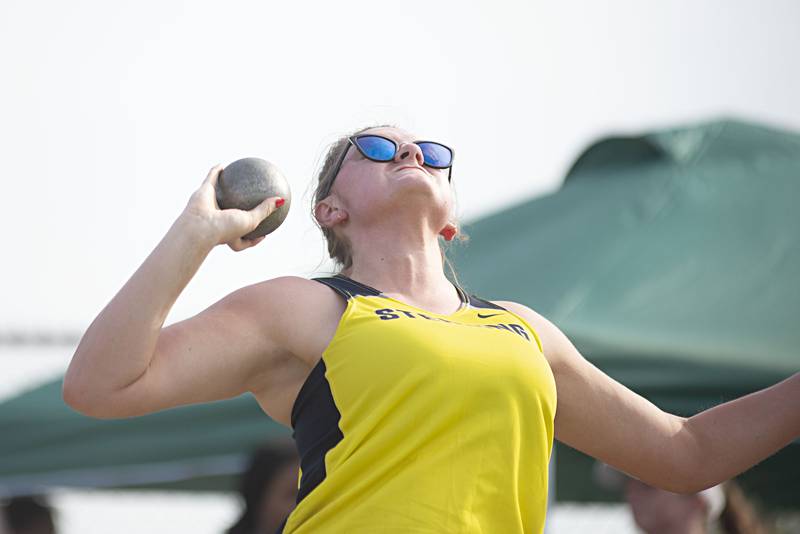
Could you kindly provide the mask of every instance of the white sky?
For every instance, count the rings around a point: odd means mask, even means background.
[[[800,129],[800,4],[793,1],[680,1],[542,2],[501,0],[476,2],[262,2],[199,2],[3,1],[0,5],[0,152],[3,156],[3,248],[0,329],[83,330],[156,245],[212,165],[250,156],[264,157],[279,166],[289,178],[293,193],[292,211],[282,228],[254,249],[239,253],[218,246],[178,301],[168,322],[192,315],[239,286],[285,274],[308,276],[325,257],[325,248],[310,218],[308,186],[326,145],[344,132],[373,122],[394,121],[423,137],[437,139],[456,147],[455,179],[462,217],[470,218],[556,188],[570,162],[591,141],[609,132],[633,132],[730,114]]]
[[[378,122],[394,122],[426,138],[438,139],[456,148],[455,176],[462,216],[468,219],[555,189],[572,160],[590,142],[608,133],[630,133],[722,116],[736,116],[800,130],[800,3],[793,0],[541,1],[270,2],[144,1],[136,2],[3,0],[0,4],[0,153],[3,162],[2,257],[0,264],[0,330],[83,330],[158,243],[212,165],[252,155],[268,159],[285,171],[293,191],[292,210],[284,225],[257,247],[239,254],[218,246],[178,301],[168,323],[192,315],[240,286],[285,274],[308,276],[325,257],[324,245],[310,219],[308,188],[326,145],[350,129]],[[71,353],[65,346],[41,358],[12,348],[2,350],[3,395],[65,368]],[[86,504],[71,524],[102,524],[124,514],[122,506]],[[76,506],[67,494],[56,503],[69,515]],[[217,517],[229,516],[231,501],[220,502]],[[141,500],[126,512],[143,518]],[[63,532],[89,532],[78,525]]]

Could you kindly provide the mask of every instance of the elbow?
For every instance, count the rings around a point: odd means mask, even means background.
[[[73,409],[82,413],[80,406],[80,388],[75,377],[75,368],[74,370],[75,355],[62,380],[62,399],[66,405]]]
[[[671,448],[673,461],[670,462],[672,475],[663,489],[679,494],[688,495],[697,493],[714,485],[713,481],[708,479],[708,460],[706,454],[693,435],[686,419],[684,419],[681,429],[674,437],[674,444]]]
[[[66,379],[62,386],[62,400],[66,405],[75,411],[84,415],[90,415],[84,407],[88,405],[83,402],[80,397],[75,391],[74,386],[67,386]]]
[[[69,375],[65,375],[62,385],[62,399],[67,406],[80,414],[92,417],[100,417],[93,409],[93,403],[88,400],[88,395],[85,393],[86,389],[77,384],[75,380],[69,378]]]
[[[670,470],[667,472],[661,472],[652,477],[647,478],[643,477],[639,480],[648,486],[669,492],[682,495],[690,495],[701,491],[705,488],[697,477],[697,473],[693,473],[689,471]]]
[[[62,399],[65,404],[73,410],[83,415],[94,418],[103,419],[108,419],[112,418],[110,414],[104,412],[102,408],[108,404],[91,391],[91,388],[75,379],[68,371],[63,380],[62,385]]]
[[[691,495],[703,490],[703,488],[693,481],[688,479],[684,479],[665,484],[661,484],[659,488],[676,494],[685,495]]]
[[[678,494],[689,495],[695,494],[710,488],[720,483],[709,475],[708,464],[696,461],[694,462],[687,461],[686,465],[683,467],[681,479],[671,491]]]
[[[62,385],[62,399],[66,405],[78,413],[91,418],[107,420],[120,419],[142,415],[150,413],[142,409],[142,402],[132,403],[130,393],[125,390],[100,390],[86,381],[78,380],[70,376],[69,372],[65,375]]]
[[[67,406],[84,415],[88,415],[85,410],[88,405],[86,401],[88,387],[79,379],[81,375],[79,361],[79,352],[76,350],[64,375],[62,381],[62,400]]]
[[[119,419],[121,416],[115,413],[111,412],[103,408],[109,404],[100,400],[88,398],[88,396],[77,393],[72,388],[68,389],[65,385],[62,389],[62,398],[65,404],[78,413],[85,416],[97,419]]]
[[[684,495],[692,495],[714,486],[715,484],[706,481],[699,476],[699,473],[691,474],[691,473],[684,476],[682,480],[663,488],[674,493]]]

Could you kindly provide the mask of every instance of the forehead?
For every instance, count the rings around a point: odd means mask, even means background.
[[[418,141],[418,137],[400,128],[390,127],[377,127],[375,128],[370,128],[359,134],[360,135],[370,134],[379,135],[389,138],[399,143]]]

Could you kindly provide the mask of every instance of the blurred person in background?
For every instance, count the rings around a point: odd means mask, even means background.
[[[239,489],[244,505],[242,513],[233,526],[226,530],[225,534],[274,534],[283,520],[294,509],[298,487],[299,458],[292,444],[279,442],[274,444],[265,445],[256,450],[252,456],[248,467],[240,478]]]
[[[18,496],[11,499],[0,508],[0,534],[55,534],[56,531],[51,508],[43,496]]]
[[[747,497],[734,478],[700,492],[689,494],[679,494],[653,487],[612,468],[605,463],[595,462],[594,467],[594,480],[605,489],[623,492],[637,526],[646,534],[770,534],[773,530],[759,514],[756,507]]]

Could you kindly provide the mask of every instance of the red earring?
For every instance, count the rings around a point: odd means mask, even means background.
[[[444,238],[447,241],[451,241],[454,237],[457,232],[456,228],[450,227],[446,227],[448,228],[443,229],[440,233]]]

